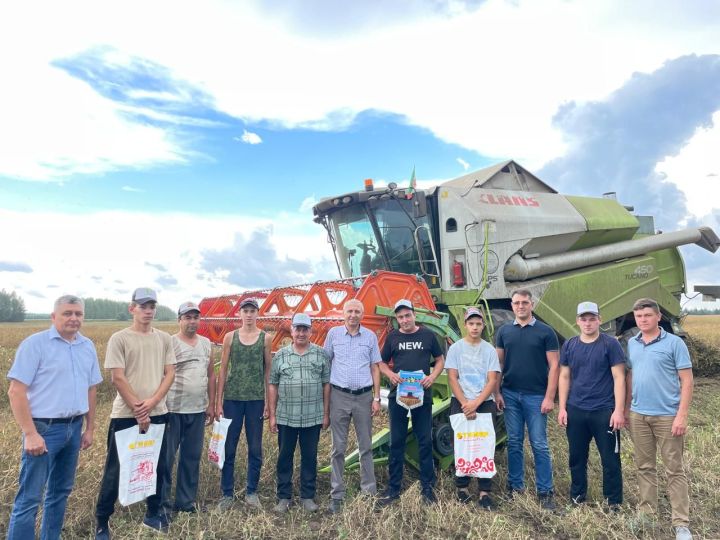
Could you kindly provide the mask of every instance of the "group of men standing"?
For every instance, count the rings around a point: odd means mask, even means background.
[[[240,306],[242,327],[224,336],[219,375],[216,379],[209,340],[197,334],[200,312],[197,304],[183,303],[178,310],[180,331],[173,336],[151,327],[158,299],[153,289],[136,289],[129,308],[133,325],[110,336],[104,361],[117,391],[107,435],[107,455],[96,507],[96,539],[110,538],[109,523],[117,499],[120,475],[115,432],[138,425],[142,432],[152,423],[166,425],[157,470],[156,494],[147,498],[144,525],[164,533],[174,512],[195,512],[205,425],[220,417],[233,419],[227,434],[219,510],[227,510],[235,503],[234,472],[236,449],[244,425],[248,459],[244,502],[260,509],[257,491],[262,461],[263,421],[268,418],[270,431],[278,435],[276,512],[285,513],[291,506],[294,449],[300,445],[300,504],[306,511],[316,511],[317,448],[321,430],[330,427],[332,439],[330,512],[341,512],[346,491],[343,476],[350,423],[354,423],[360,460],[360,492],[373,498],[377,491],[371,445],[372,419],[380,410],[380,379],[383,374],[393,387],[389,396],[390,446],[388,485],[377,504],[392,505],[401,494],[409,413],[394,400],[401,370],[422,372],[423,404],[409,411],[418,445],[421,495],[426,504],[436,503],[432,439],[432,385],[445,367],[453,396],[449,412],[473,419],[478,414],[504,412],[508,441],[508,491],[511,496],[524,491],[524,435],[526,426],[535,463],[536,489],[543,508],[555,509],[552,463],[547,438],[547,421],[559,392],[558,423],[567,429],[572,504],[584,504],[588,495],[587,466],[590,440],[596,441],[603,468],[603,497],[612,510],[624,502],[620,455],[620,429],[627,425],[634,443],[640,493],[640,512],[652,515],[657,505],[656,451],[658,447],[667,473],[673,525],[678,539],[689,539],[689,496],[682,455],[693,382],[689,354],[682,340],[662,329],[658,303],[643,298],[632,307],[639,333],[629,340],[627,359],[617,340],[600,332],[601,317],[595,302],[581,302],[576,316],[581,335],[567,340],[560,349],[555,331],[534,317],[531,291],[515,290],[510,301],[516,319],[498,330],[494,347],[482,338],[485,325],[483,311],[470,307],[464,314],[465,337],[448,348],[447,361],[435,334],[417,323],[413,304],[403,298],[394,307],[398,328],[389,333],[381,351],[375,334],[362,326],[363,303],[349,299],[343,307],[344,325],[330,329],[323,347],[311,343],[312,319],[303,312],[292,317],[291,343],[271,356],[271,337],[257,327],[258,301],[246,298]],[[37,511],[45,490],[41,538],[60,538],[67,498],[72,490],[79,451],[93,444],[97,385],[102,381],[94,345],[79,332],[83,319],[83,300],[65,295],[55,302],[51,329],[28,337],[20,346],[9,374],[11,407],[24,436],[19,486],[8,529],[8,538],[33,538]],[[480,478],[478,505],[492,510],[492,481]],[[457,496],[461,502],[470,502],[469,477],[456,477]],[[179,449],[175,500],[171,501],[171,471]]]

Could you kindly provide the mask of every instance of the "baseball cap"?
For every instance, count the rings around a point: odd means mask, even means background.
[[[298,313],[293,316],[292,322],[292,326],[295,327],[300,326],[311,327],[311,320],[310,316],[305,313]]]
[[[251,306],[257,309],[259,309],[259,305],[258,301],[254,298],[246,298],[241,301],[239,308],[241,309],[246,306]]]
[[[585,301],[587,302],[582,302],[578,304],[577,309],[577,315],[579,316],[584,314],[589,313],[596,315],[599,315],[599,310],[597,304],[593,302]]]
[[[197,304],[188,301],[180,305],[179,309],[178,310],[178,315],[179,317],[191,311],[195,311],[200,312],[200,310]]]
[[[147,288],[137,288],[133,293],[132,298],[132,302],[140,305],[150,301],[157,302],[157,296],[154,290]]]
[[[480,317],[484,322],[484,317],[482,313],[479,309],[474,307],[471,307],[466,310],[464,317],[465,322],[466,321],[472,317]]]
[[[394,312],[397,312],[399,309],[406,308],[414,311],[414,308],[412,302],[406,299],[401,299],[396,302],[396,303],[394,307]]]

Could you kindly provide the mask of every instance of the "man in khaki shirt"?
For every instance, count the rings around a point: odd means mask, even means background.
[[[96,540],[110,539],[108,523],[118,496],[120,469],[114,433],[138,424],[142,431],[148,429],[150,423],[166,424],[157,470],[156,494],[146,498],[147,509],[143,524],[157,531],[166,532],[168,527],[168,517],[161,510],[161,495],[167,472],[167,418],[166,395],[174,379],[176,360],[170,335],[151,327],[158,301],[154,290],[140,287],[133,294],[129,309],[133,319],[131,326],[112,335],[108,343],[104,367],[111,370],[112,383],[118,391],[113,404],[108,432],[106,461],[96,508]]]

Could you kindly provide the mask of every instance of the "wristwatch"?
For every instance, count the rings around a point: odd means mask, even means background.
[[[376,402],[381,402],[381,397],[375,397],[372,399]]]

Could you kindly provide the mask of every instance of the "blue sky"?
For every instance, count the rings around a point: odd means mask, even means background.
[[[654,214],[665,230],[702,223],[720,229],[720,41],[720,6],[717,2],[516,0],[361,2],[346,6],[326,0],[274,0],[270,2],[126,2],[121,4],[32,2],[0,6],[0,67],[5,76],[0,98],[0,226],[4,232],[0,262],[0,288],[18,290],[32,311],[45,311],[60,292],[125,299],[136,286],[157,287],[161,302],[171,305],[212,294],[334,277],[332,254],[321,228],[313,223],[310,208],[319,198],[361,188],[363,178],[406,183],[414,166],[422,186],[429,186],[511,157],[564,193],[595,195],[612,190],[639,211]],[[717,257],[686,251],[691,284],[714,280]]]

